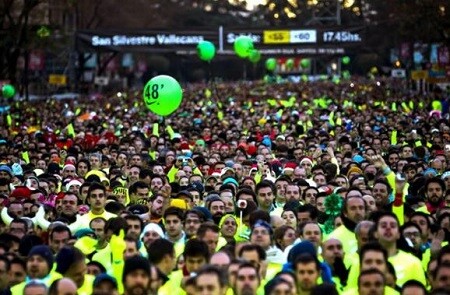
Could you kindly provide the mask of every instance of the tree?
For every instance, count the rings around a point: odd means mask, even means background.
[[[17,68],[18,60],[21,55],[25,55],[27,51],[32,47],[33,40],[33,36],[31,33],[30,18],[35,17],[32,13],[38,11],[37,7],[42,4],[42,0],[3,0],[0,5],[0,28],[1,32],[0,39],[0,79],[9,79],[14,84],[17,80]]]

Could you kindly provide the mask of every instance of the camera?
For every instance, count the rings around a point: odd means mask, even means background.
[[[238,200],[237,203],[238,208],[241,209],[245,209],[247,206],[247,201],[245,200]]]

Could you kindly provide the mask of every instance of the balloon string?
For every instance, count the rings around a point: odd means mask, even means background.
[[[219,94],[219,93],[215,79],[213,79],[212,66],[210,60],[208,63],[208,79],[211,84],[212,87],[214,92],[216,93],[216,102],[219,101],[221,101]]]

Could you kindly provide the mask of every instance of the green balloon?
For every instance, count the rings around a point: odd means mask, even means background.
[[[270,71],[274,71],[276,69],[276,65],[277,63],[275,58],[269,58],[268,60],[267,58],[265,65],[267,70]]]
[[[252,50],[251,50],[248,59],[249,57],[249,59],[252,63],[256,63],[259,62],[260,58],[261,58],[261,54],[258,50],[254,49]]]
[[[169,76],[165,75],[160,75],[155,77],[148,81],[144,88],[143,94],[145,106],[152,112],[158,115],[165,116],[169,115],[178,109],[181,103],[182,99],[182,89],[179,83],[173,78]]]
[[[255,49],[254,48],[253,42],[251,38],[247,36],[240,36],[235,40],[234,45],[234,50],[237,55],[242,58],[245,58],[249,56],[251,50]]]
[[[300,63],[302,68],[308,68],[310,65],[310,59],[302,59]]]
[[[289,58],[286,62],[286,68],[288,69],[292,69],[294,66],[294,60],[291,58]]]
[[[2,93],[3,97],[8,98],[10,98],[14,96],[15,94],[15,90],[14,86],[13,86],[9,84],[4,84],[2,88]]]
[[[350,57],[346,56],[345,55],[342,59],[342,63],[345,65],[349,64],[350,62]]]
[[[346,70],[342,72],[342,78],[347,80],[351,78],[351,75],[349,71],[347,70]]]
[[[210,61],[214,58],[216,51],[215,47],[213,43],[208,41],[200,41],[197,46],[197,53],[199,58],[204,61]]]

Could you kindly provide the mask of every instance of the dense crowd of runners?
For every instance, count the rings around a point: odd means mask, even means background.
[[[67,101],[9,102],[10,108],[2,114],[0,141],[0,293],[13,295],[76,294],[82,295],[143,294],[277,295],[352,294],[370,295],[395,294],[450,294],[450,149],[449,94],[442,90],[424,94],[408,91],[404,81],[393,79],[355,79],[336,83],[325,81],[290,83],[242,82],[183,85],[183,103],[175,113],[166,117],[155,116],[144,107],[141,93],[132,91]]]

